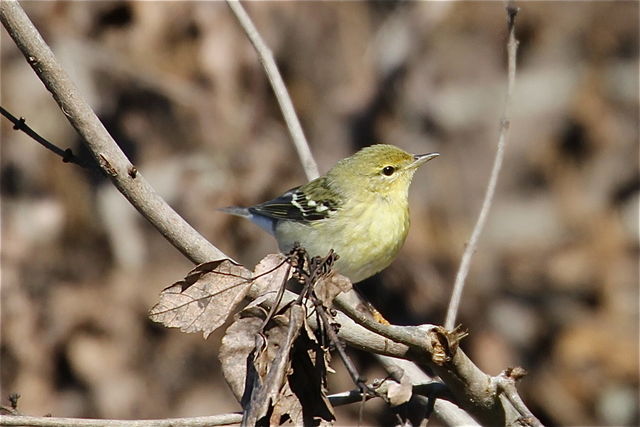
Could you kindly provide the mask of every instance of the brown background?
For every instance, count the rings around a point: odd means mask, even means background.
[[[523,365],[530,373],[519,386],[527,403],[545,423],[568,425],[634,425],[638,424],[638,208],[640,183],[638,161],[638,2],[526,3],[522,3],[516,31],[521,42],[510,142],[493,209],[476,254],[461,307],[460,321],[471,333],[462,346],[487,373],[496,374],[508,366]],[[322,172],[361,147],[376,142],[392,143],[412,152],[438,151],[443,155],[417,173],[411,190],[412,230],[398,260],[384,272],[360,287],[396,324],[441,323],[461,253],[477,215],[492,162],[505,90],[505,16],[502,3],[292,3],[247,3],[246,7],[276,57]],[[65,164],[2,120],[2,261],[1,396],[4,404],[10,391],[21,393],[20,410],[31,415],[149,418],[206,415],[239,410],[222,379],[216,354],[222,331],[207,339],[160,327],[145,318],[161,289],[182,277],[192,266],[144,221],[102,177]],[[252,225],[215,211],[219,206],[259,203],[305,181],[268,83],[252,49],[224,2],[25,2],[24,7],[114,137],[156,189],[199,231],[228,254],[252,267],[264,254],[276,250],[271,238]],[[2,104],[52,141],[81,153],[78,138],[2,29]],[[389,412],[377,401],[365,405],[365,424],[388,424]],[[369,356],[353,353],[368,378],[384,375]],[[331,392],[353,387],[336,359]],[[339,424],[356,422],[356,406],[340,411]]]

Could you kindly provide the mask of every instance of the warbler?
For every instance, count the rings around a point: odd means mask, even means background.
[[[225,212],[247,218],[275,237],[282,252],[288,252],[297,241],[312,256],[325,256],[332,248],[339,256],[334,269],[356,283],[381,271],[393,261],[407,236],[410,222],[408,200],[408,190],[414,174],[418,167],[440,154],[436,153],[412,155],[395,146],[383,144],[378,144],[364,148],[353,155],[340,161],[324,175],[301,186],[291,189],[275,199],[250,207],[232,207],[220,209]]]

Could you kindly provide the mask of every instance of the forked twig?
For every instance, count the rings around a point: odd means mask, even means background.
[[[542,427],[543,425],[539,420],[530,410],[525,404],[517,391],[515,384],[517,381],[527,374],[524,369],[518,367],[514,368],[510,368],[504,371],[498,376],[493,378],[496,382],[497,388],[500,393],[505,396],[510,403],[517,410],[521,416],[519,419],[521,425],[535,427]]]
[[[294,144],[308,180],[312,180],[318,177],[319,173],[317,165],[310,151],[308,143],[296,114],[290,97],[278,69],[270,49],[264,42],[248,14],[238,0],[226,0],[229,6],[255,49],[267,75],[279,104]]]
[[[498,178],[502,165],[510,128],[510,107],[515,82],[516,64],[516,57],[518,42],[515,37],[515,19],[519,9],[513,5],[513,1],[508,1],[506,6],[509,35],[507,46],[508,62],[508,79],[504,107],[500,123],[498,144],[493,166],[480,213],[464,252],[461,261],[455,280],[452,294],[448,308],[445,323],[445,328],[450,329],[454,328],[462,294],[470,266],[471,259],[477,247],[479,238],[487,219],[493,200]]]

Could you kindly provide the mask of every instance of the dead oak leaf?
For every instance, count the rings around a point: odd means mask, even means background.
[[[192,270],[184,279],[173,284],[161,292],[159,301],[150,311],[151,320],[162,324],[168,327],[180,328],[183,332],[203,332],[204,338],[224,323],[229,316],[246,295],[252,284],[252,272],[230,260],[226,259],[201,264]]]
[[[287,258],[285,255],[279,253],[277,254],[268,254],[255,266],[253,285],[256,291],[255,293],[260,296],[267,295],[275,295],[284,282],[288,277],[290,270],[290,265],[286,262]]]

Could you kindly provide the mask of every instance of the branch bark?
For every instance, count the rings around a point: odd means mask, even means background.
[[[102,419],[74,418],[46,417],[23,416],[17,415],[0,415],[0,426],[23,426],[46,427],[63,427],[67,426],[72,427],[173,427],[177,426],[186,427],[196,427],[219,426],[237,424],[242,420],[242,414],[235,413],[221,415],[183,418],[153,419],[145,420],[124,420]]]

